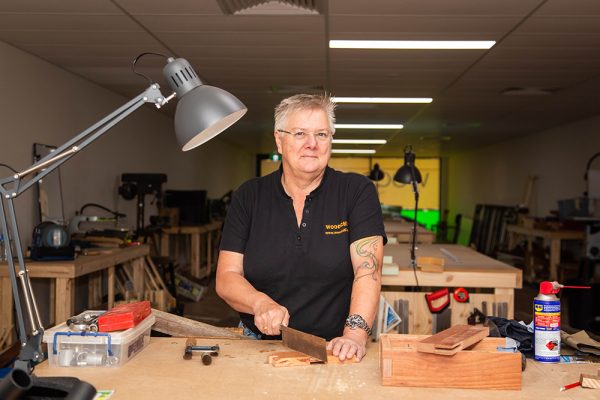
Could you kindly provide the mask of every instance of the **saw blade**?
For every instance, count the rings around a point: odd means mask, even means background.
[[[282,333],[282,338],[283,344],[291,349],[298,351],[324,362],[327,362],[326,339],[291,328],[282,325],[280,328]]]

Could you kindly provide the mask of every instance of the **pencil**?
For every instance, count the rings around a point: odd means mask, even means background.
[[[572,383],[564,386],[560,388],[560,391],[565,391],[567,390],[581,385],[581,383],[579,380],[578,382]]]

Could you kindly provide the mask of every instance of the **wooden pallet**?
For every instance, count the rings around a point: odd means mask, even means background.
[[[459,351],[452,356],[434,354],[417,351],[417,344],[428,336],[415,335],[385,334],[380,337],[380,365],[383,385],[389,386],[464,388],[516,390],[521,390],[521,353],[499,352],[496,347],[505,346],[505,338],[485,338],[470,348]]]

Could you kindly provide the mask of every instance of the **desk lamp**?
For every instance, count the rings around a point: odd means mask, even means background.
[[[160,108],[173,98],[179,98],[175,115],[175,130],[176,138],[183,151],[191,150],[211,139],[235,123],[246,113],[247,109],[236,97],[221,89],[203,84],[191,65],[183,58],[176,59],[155,53],[143,53],[134,59],[133,72],[150,80],[150,85],[145,91],[102,119],[26,169],[6,178],[0,179],[0,229],[6,239],[9,275],[12,287],[21,350],[12,370],[0,383],[0,399],[16,399],[25,392],[50,393],[57,398],[63,398],[70,390],[69,399],[92,399],[97,391],[91,385],[73,378],[38,378],[32,375],[35,364],[44,360],[41,344],[44,332],[24,259],[13,201],[20,195],[143,105],[151,102],[156,108]],[[167,98],[160,92],[159,85],[135,70],[135,64],[143,56],[149,54],[162,56],[167,60],[162,72],[173,92]],[[60,379],[74,379],[78,382],[65,383],[61,389]],[[18,262],[16,272],[14,260],[15,256]],[[26,318],[30,328],[26,330]]]
[[[422,177],[420,172],[415,165],[415,155],[412,151],[412,146],[409,145],[404,148],[404,165],[400,167],[394,176],[394,181],[399,183],[410,184],[412,185],[415,200],[414,217],[412,231],[412,239],[410,256],[411,258],[411,264],[414,273],[417,286],[418,287],[418,281],[416,273],[416,258],[415,254],[416,246],[417,219],[418,213],[418,202],[419,198],[418,183],[422,183]]]
[[[375,163],[373,167],[370,171],[368,176],[370,180],[375,182],[379,182],[384,179],[385,175],[385,174],[380,168],[379,164]]]

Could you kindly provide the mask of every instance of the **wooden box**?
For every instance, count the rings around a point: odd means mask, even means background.
[[[418,352],[416,343],[429,336],[421,335],[383,334],[380,338],[380,368],[382,376],[382,385],[388,386],[436,387],[457,388],[521,390],[521,353],[500,352],[496,349],[505,345],[505,338],[486,338],[475,345],[452,356],[441,355]]]

